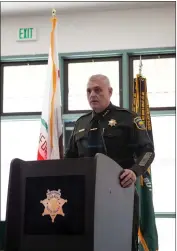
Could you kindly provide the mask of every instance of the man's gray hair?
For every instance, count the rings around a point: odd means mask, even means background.
[[[94,74],[96,75],[92,75],[89,79],[88,82],[92,81],[99,80],[103,81],[108,87],[111,87],[109,78],[106,76],[102,74]]]

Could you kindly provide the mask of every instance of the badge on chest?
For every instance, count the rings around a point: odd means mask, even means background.
[[[108,121],[108,125],[112,127],[117,125],[117,124],[116,120],[112,119]]]

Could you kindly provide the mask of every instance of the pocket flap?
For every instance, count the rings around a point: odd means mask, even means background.
[[[78,130],[75,134],[75,140],[77,141],[85,137],[85,129],[80,129],[82,130]]]

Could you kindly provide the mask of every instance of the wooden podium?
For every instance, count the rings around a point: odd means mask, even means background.
[[[6,219],[6,228],[5,251],[69,251],[73,250],[82,251],[131,251],[133,214],[134,187],[126,188],[122,188],[119,183],[119,175],[122,170],[120,166],[111,159],[102,154],[98,154],[93,158],[88,158],[57,160],[35,161],[25,161],[18,159],[14,159],[11,163],[8,193]]]

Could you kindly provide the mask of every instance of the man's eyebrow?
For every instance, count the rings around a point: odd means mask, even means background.
[[[103,89],[99,86],[95,86],[92,88],[88,87],[87,90],[88,91],[90,91],[92,89],[101,89],[99,90]]]

